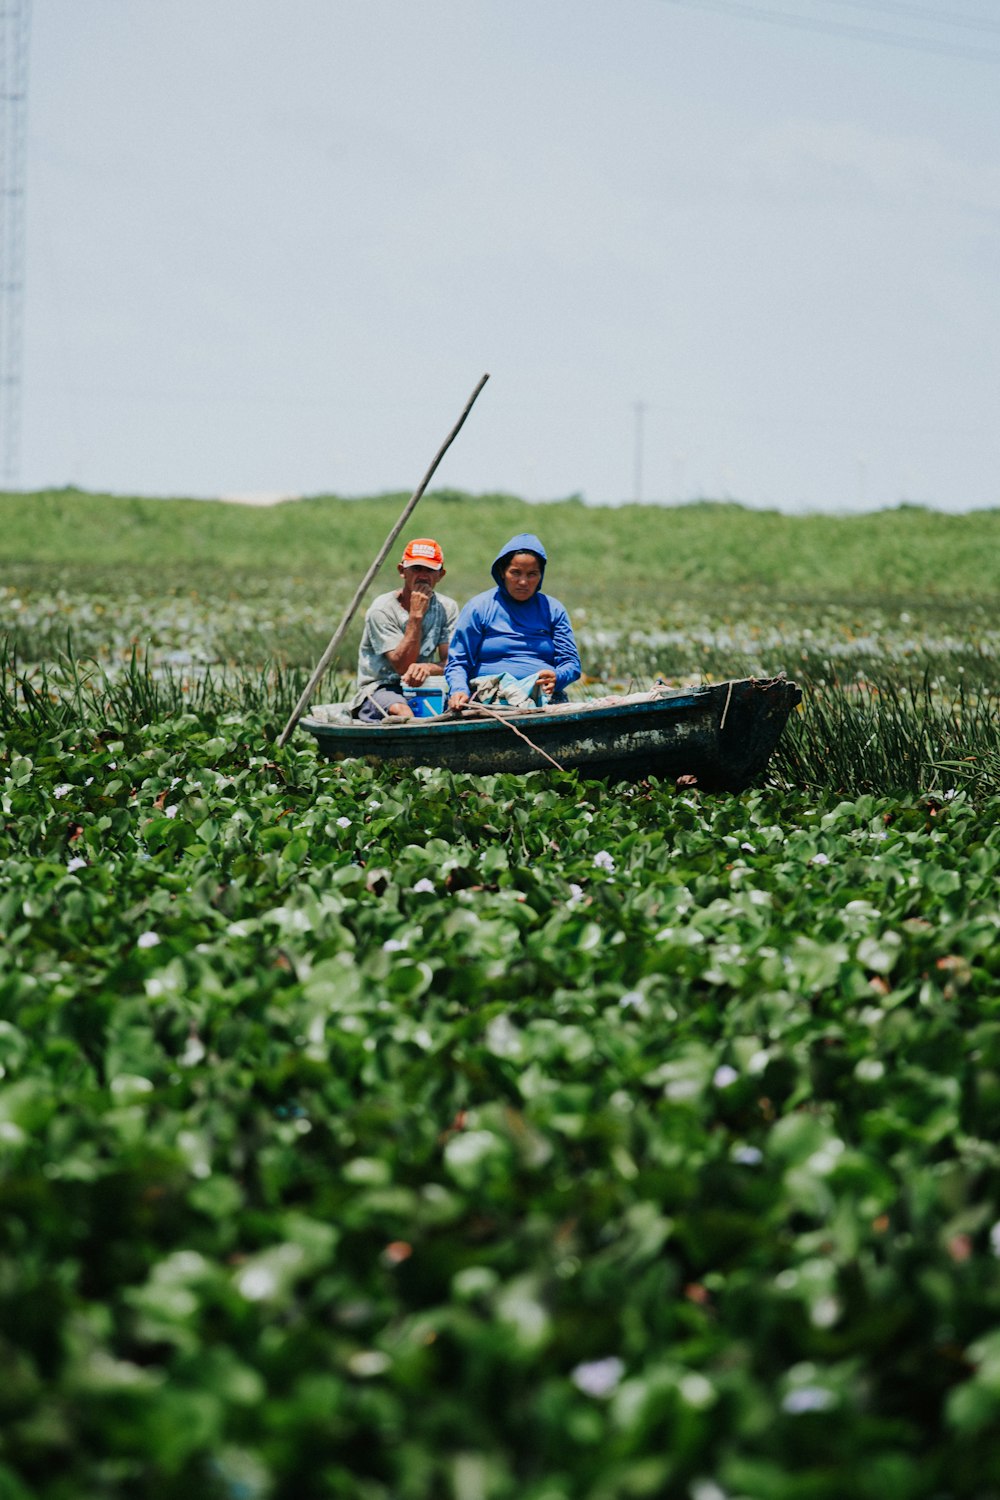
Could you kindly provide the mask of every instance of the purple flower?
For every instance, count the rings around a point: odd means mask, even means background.
[[[611,1356],[577,1365],[571,1373],[571,1380],[581,1392],[596,1398],[603,1398],[612,1394],[619,1384],[625,1372],[624,1362],[616,1356]]]
[[[782,1408],[786,1413],[794,1415],[827,1410],[836,1403],[832,1391],[823,1387],[806,1385],[789,1391],[782,1400]]]

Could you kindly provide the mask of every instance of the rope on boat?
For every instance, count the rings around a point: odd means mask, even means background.
[[[509,729],[528,744],[533,750],[547,760],[559,771],[565,771],[564,767],[513,724],[509,719],[489,708],[481,702],[477,700],[474,705],[478,713],[484,714]]]
[[[729,709],[733,686],[732,680],[730,680],[723,712],[721,717],[719,730],[720,734],[724,730]]]

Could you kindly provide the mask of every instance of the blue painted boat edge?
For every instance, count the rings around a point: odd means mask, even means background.
[[[368,740],[371,735],[405,735],[407,742],[418,742],[494,729],[500,723],[526,729],[532,726],[536,728],[612,722],[623,717],[653,711],[657,716],[704,705],[705,700],[719,688],[717,684],[708,688],[644,703],[627,703],[589,708],[582,704],[579,710],[547,717],[542,713],[505,714],[500,721],[494,718],[470,719],[440,715],[425,719],[419,718],[386,728],[376,724],[330,725],[304,717],[300,721],[301,726],[318,738],[330,737],[339,741]]]

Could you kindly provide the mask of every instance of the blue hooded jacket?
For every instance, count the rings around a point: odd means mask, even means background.
[[[566,686],[581,675],[580,659],[567,611],[559,601],[538,591],[528,601],[516,601],[504,588],[502,563],[514,552],[532,552],[539,556],[543,582],[547,555],[537,535],[522,533],[511,538],[496,556],[490,569],[497,586],[472,598],[461,610],[449,647],[445,671],[450,693],[471,692],[470,681],[478,676],[507,673],[521,679],[547,667],[556,670],[555,698],[564,699]]]

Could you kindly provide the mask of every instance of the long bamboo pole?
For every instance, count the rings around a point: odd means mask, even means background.
[[[437,453],[420,483],[403,510],[362,580],[344,616],[329,643],[277,741],[277,747],[283,747],[292,732],[317,685],[330,664],[367,590],[399,534],[411,515],[449,447],[456,437],[489,377],[488,373],[483,375],[469,399],[461,415]]]

